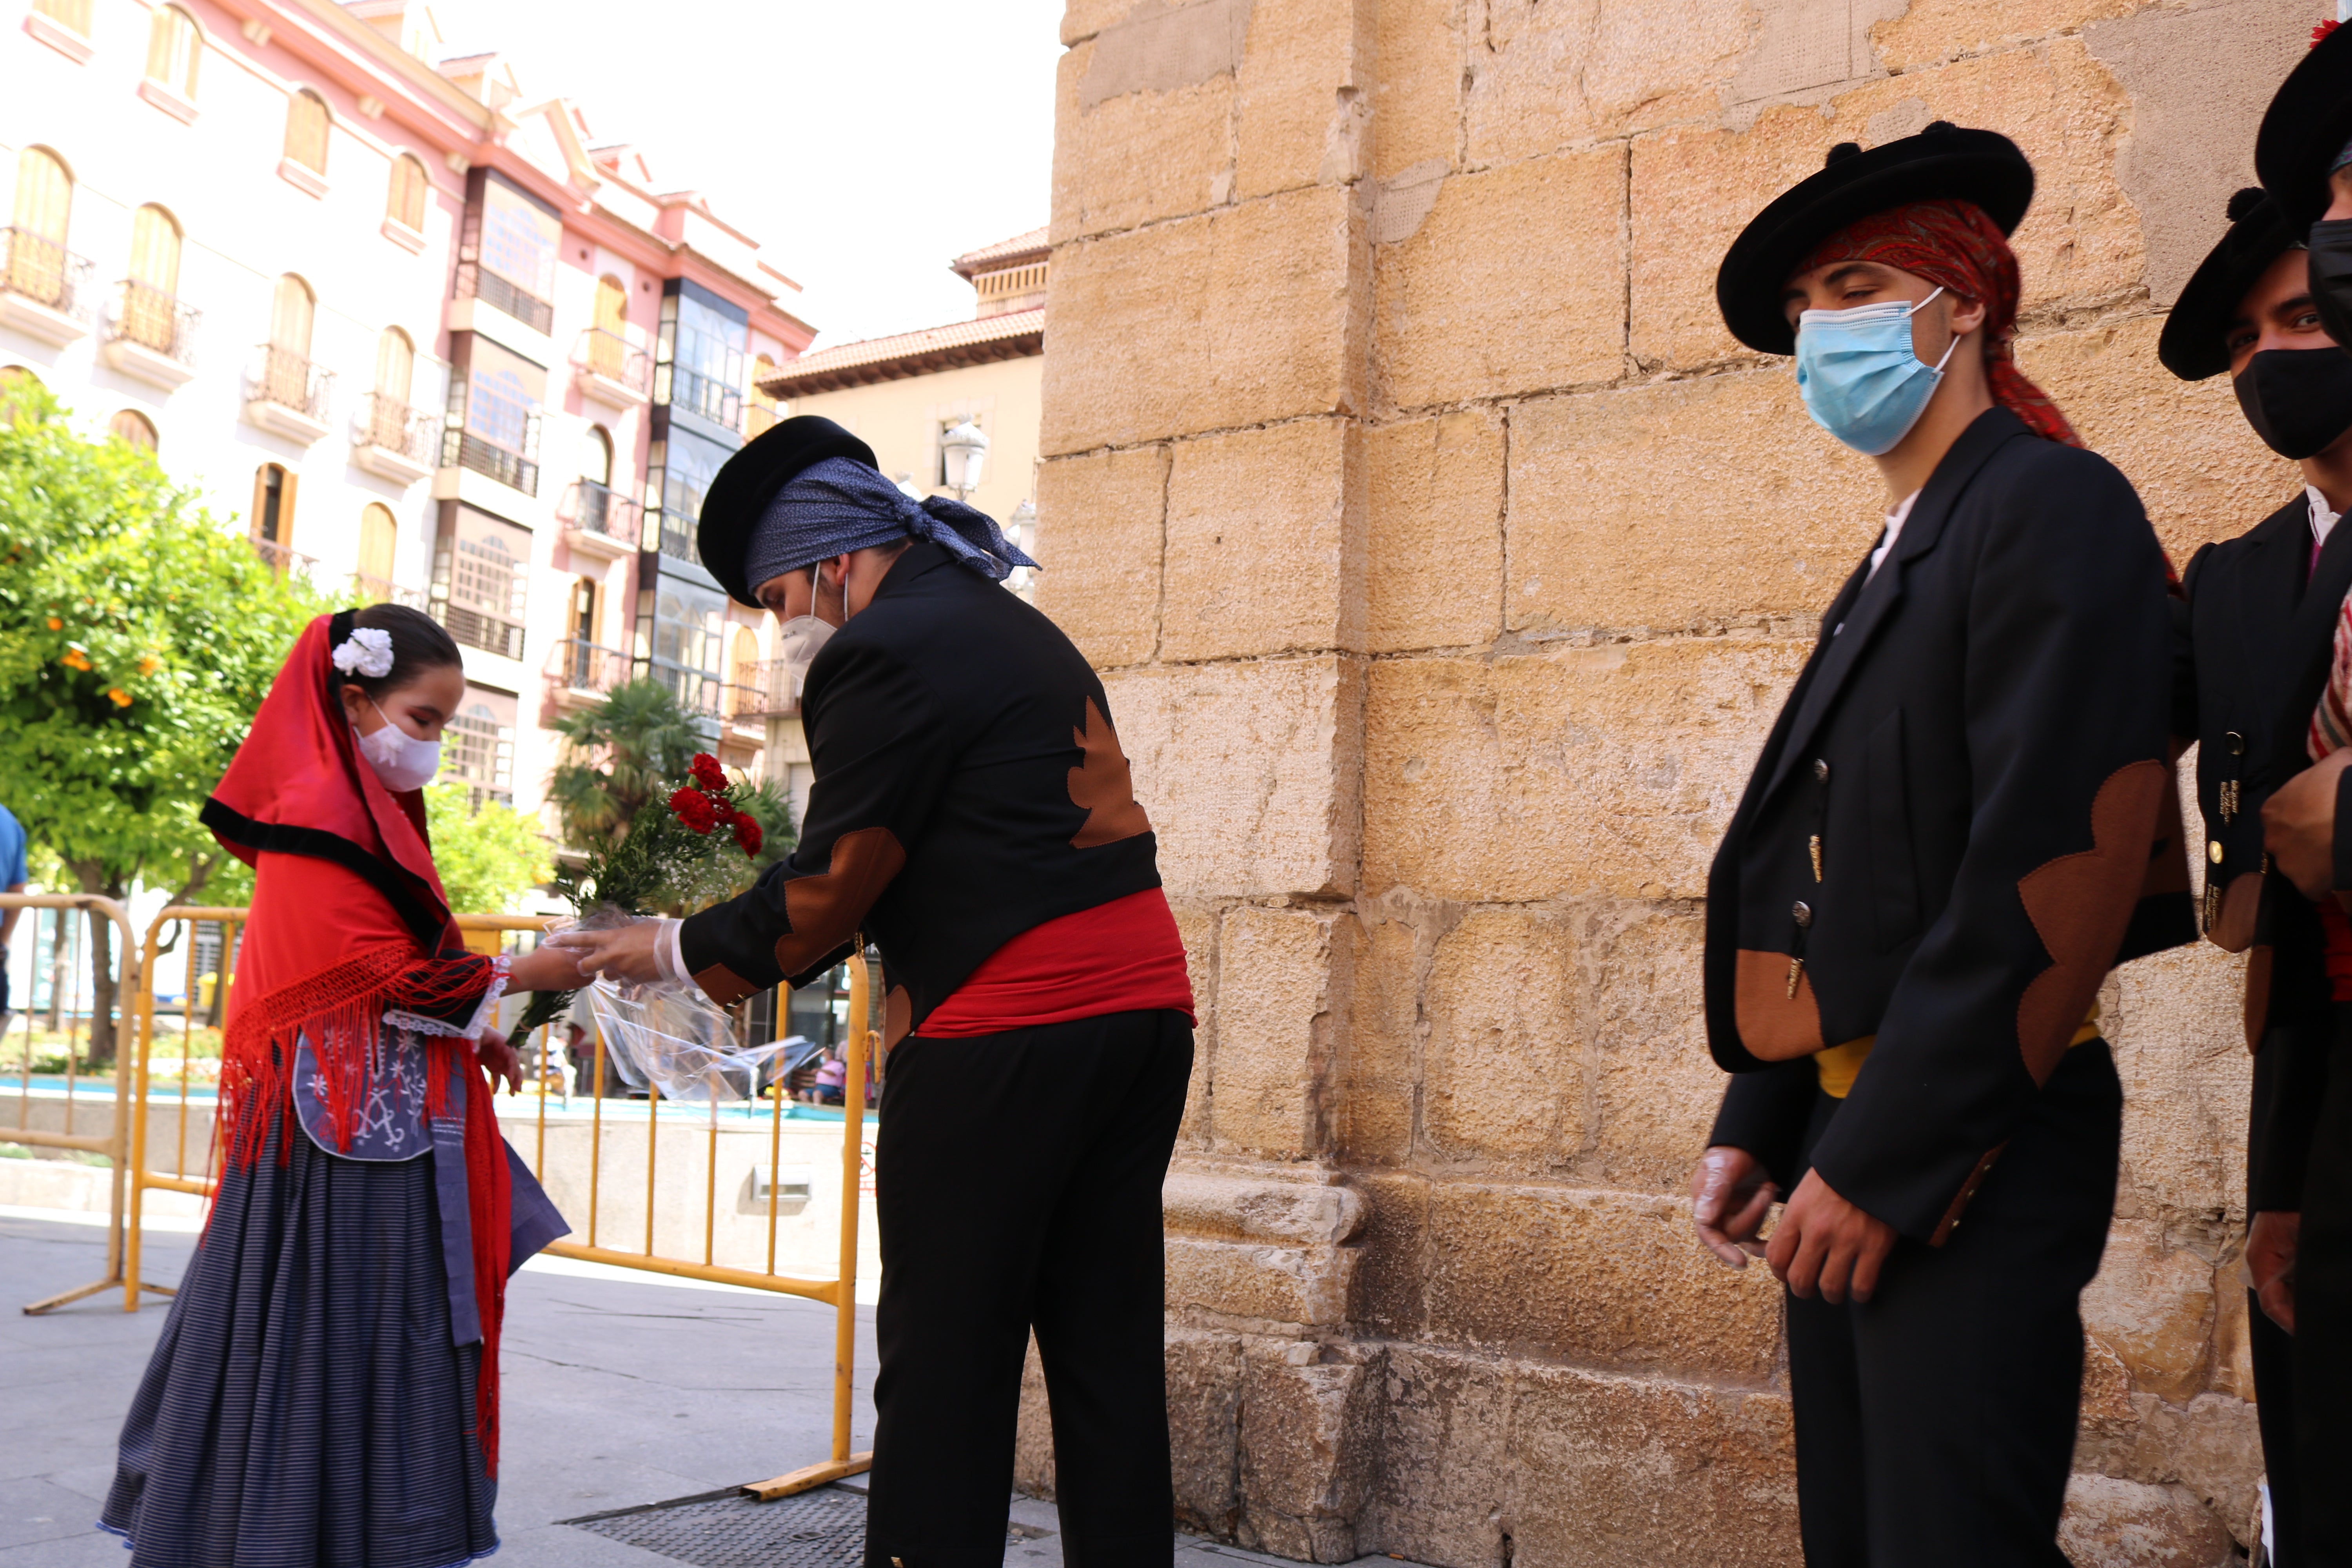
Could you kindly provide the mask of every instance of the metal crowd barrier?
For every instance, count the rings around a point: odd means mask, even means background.
[[[781,1081],[770,1091],[765,1267],[747,1268],[718,1263],[719,1125],[715,1108],[700,1113],[707,1124],[700,1258],[656,1247],[656,1223],[661,1196],[659,1090],[646,1099],[645,1223],[643,1249],[603,1244],[607,1055],[600,1030],[594,1048],[585,1214],[565,1212],[575,1232],[544,1249],[553,1256],[806,1298],[833,1305],[836,1315],[833,1438],[831,1458],[743,1489],[764,1500],[786,1496],[869,1469],[871,1452],[851,1452],[851,1422],[866,1064],[879,1042],[871,1022],[870,980],[862,955],[850,961],[852,1021],[845,1049],[837,1269],[831,1279],[780,1273],[777,1265],[781,1148],[785,1103]],[[173,921],[189,921],[184,1028],[192,1027],[199,996],[194,927],[205,922],[219,927],[217,984],[226,985],[245,909],[176,907],[163,910],[148,929],[139,970],[136,1061],[128,1076],[131,1112],[128,1147],[142,1153],[129,1162],[127,1262],[110,1279],[75,1294],[123,1284],[126,1310],[136,1310],[142,1290],[170,1294],[167,1289],[138,1282],[142,1200],[149,1190],[210,1194],[217,1184],[209,1164],[215,1142],[207,1129],[193,1171],[190,1163],[191,1053],[184,1050],[175,1084],[159,1087],[149,1069],[154,1034],[154,990],[163,931]],[[180,1112],[171,1170],[148,1158],[150,1100],[175,1090]],[[543,1038],[537,1050],[536,1125],[530,1163],[547,1185],[548,1071],[555,1042]],[[529,917],[460,915],[456,922],[465,932],[541,931],[547,921]]]
[[[125,1282],[125,1096],[131,1044],[121,1026],[131,1012],[125,1005],[135,939],[122,905],[98,894],[0,894],[0,909],[75,910],[110,923],[116,934],[114,956],[115,995],[109,1016],[116,1022],[114,1058],[110,1076],[89,1077],[90,1040],[97,1022],[95,947],[81,923],[58,921],[47,971],[47,1002],[37,1008],[38,990],[10,1001],[15,1011],[0,1023],[0,1074],[6,1074],[13,1054],[16,1086],[14,1122],[0,1121],[0,1141],[105,1156],[110,1167],[105,1278],[23,1307],[27,1315],[43,1313]],[[37,1075],[37,1034],[43,1013],[55,1020],[52,1046],[62,1045],[63,1073]],[[104,1132],[77,1131],[77,1121],[86,1126],[101,1109],[107,1121]],[[58,1088],[35,1088],[36,1077],[61,1079]],[[58,1127],[36,1126],[37,1110],[42,1122],[56,1107]],[[6,1033],[18,1036],[17,1050],[6,1050]]]

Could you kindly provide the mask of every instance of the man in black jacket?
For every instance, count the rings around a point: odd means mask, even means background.
[[[2009,359],[2020,283],[2005,238],[2032,200],[2032,168],[2005,137],[1941,124],[1866,153],[1849,143],[1749,225],[1722,264],[1717,298],[1734,334],[1759,352],[1796,354],[1799,385],[1816,421],[1879,465],[1891,505],[1884,533],[1824,614],[1819,644],[1771,731],[1710,873],[1705,973],[1710,1048],[1733,1077],[1693,1188],[1700,1234],[1727,1261],[1744,1263],[1772,1197],[1792,1192],[1765,1255],[1786,1285],[1801,1531],[1810,1568],[1960,1568],[2064,1562],[2054,1543],[2076,1425],[2082,1350],[2077,1297],[2097,1268],[2113,1205],[2121,1089],[2095,1022],[2096,990],[2116,958],[2192,935],[2178,834],[2166,846],[2168,617],[2165,563],[2128,482],[2092,454]]]
[[[1163,1261],[1159,1195],[1184,1101],[1192,1057],[1192,998],[1181,944],[1156,869],[1156,842],[1118,744],[1104,689],[1076,647],[1044,616],[998,584],[1024,556],[984,515],[950,500],[910,500],[881,476],[865,445],[829,421],[806,416],[782,422],[732,458],[707,492],[699,534],[701,558],[736,597],[782,615],[788,658],[809,652],[802,709],[815,777],[797,847],[743,896],[687,918],[587,939],[581,966],[625,978],[688,980],[721,1006],[786,980],[803,984],[871,937],[887,963],[888,1076],[875,1156],[883,1268],[867,1561],[875,1568],[992,1568],[1003,1555],[1022,1364],[1034,1325],[1052,1405],[1063,1552],[1072,1565],[1170,1563],[1173,1499],[1162,1365]]]

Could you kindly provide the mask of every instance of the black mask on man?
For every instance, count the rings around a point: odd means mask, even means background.
[[[2315,223],[2308,239],[2309,286],[2323,327],[2339,346],[2352,352],[2352,218]]]
[[[2333,347],[2305,350],[2263,350],[2233,378],[2236,395],[2248,422],[2265,444],[2283,457],[2298,460],[2319,454],[2352,428],[2352,354]]]

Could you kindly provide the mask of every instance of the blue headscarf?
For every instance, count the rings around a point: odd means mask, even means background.
[[[814,463],[786,482],[760,518],[746,552],[745,576],[753,588],[779,575],[855,551],[911,538],[928,539],[947,550],[962,565],[1001,583],[1017,566],[1038,567],[1038,563],[1008,539],[992,518],[956,500],[937,496],[917,501],[872,468],[853,458],[835,456]]]

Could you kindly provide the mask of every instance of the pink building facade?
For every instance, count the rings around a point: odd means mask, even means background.
[[[562,98],[527,99],[497,56],[429,58],[425,13],[398,0],[19,0],[0,25],[0,368],[37,375],[88,424],[142,443],[267,557],[338,594],[426,606],[464,646],[470,689],[446,768],[486,795],[539,810],[556,746],[545,722],[593,703],[633,673],[659,677],[699,715],[712,750],[746,770],[761,766],[767,616],[731,606],[693,552],[693,526],[703,487],[729,453],[772,417],[752,382],[798,355],[814,334],[784,303],[797,288],[692,193],[660,193],[635,149],[594,144],[583,112]]]

